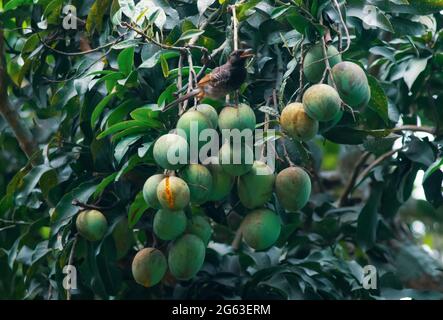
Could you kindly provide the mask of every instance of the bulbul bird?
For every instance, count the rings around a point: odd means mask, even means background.
[[[185,95],[172,102],[163,108],[163,112],[174,106],[182,102],[195,97],[200,100],[206,97],[213,99],[220,99],[226,96],[228,93],[239,89],[242,84],[246,79],[247,73],[245,65],[247,58],[254,56],[251,49],[244,50],[240,49],[241,50],[236,50],[231,53],[227,62],[221,66],[217,67],[210,73],[206,75],[197,83],[197,87]]]

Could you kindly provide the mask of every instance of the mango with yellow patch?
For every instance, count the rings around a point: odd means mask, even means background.
[[[163,253],[159,250],[155,248],[144,248],[137,253],[132,262],[132,273],[134,278],[137,283],[146,287],[151,287],[157,284],[161,281],[165,274],[167,270],[167,262],[165,257]]]

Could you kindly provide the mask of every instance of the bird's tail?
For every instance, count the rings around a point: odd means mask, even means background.
[[[179,98],[165,106],[162,110],[162,112],[164,112],[168,110],[174,106],[182,102],[192,98],[198,95],[201,91],[200,87],[191,91],[185,95]]]

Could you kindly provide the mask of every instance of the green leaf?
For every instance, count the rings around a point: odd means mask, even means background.
[[[69,223],[69,220],[79,212],[79,208],[72,204],[73,200],[77,200],[81,202],[87,202],[89,198],[95,191],[98,185],[95,180],[90,180],[92,181],[85,182],[81,184],[68,193],[64,195],[55,208],[53,213],[51,216],[51,238],[58,234],[60,228]]]
[[[116,175],[117,177],[118,172],[116,172],[112,174],[103,179],[97,186],[96,190],[93,194],[92,197],[94,200],[98,199],[106,188],[113,182],[114,182]]]
[[[166,59],[162,56],[160,58],[161,66],[164,78],[167,78],[169,74],[169,67]]]
[[[150,104],[142,107],[140,107],[134,110],[130,113],[130,116],[135,120],[141,121],[145,121],[146,119],[157,118],[158,110],[158,106],[155,104]]]
[[[432,163],[426,171],[424,175],[423,182],[427,180],[432,174],[438,170],[440,170],[443,166],[443,158],[439,158],[441,159],[437,159],[433,164]]]
[[[22,53],[29,53],[33,51],[40,43],[39,36],[36,32],[35,34],[33,34],[29,37],[27,38],[25,43],[22,49]]]
[[[371,98],[368,105],[370,109],[371,109],[375,112],[384,120],[385,124],[389,124],[388,107],[388,100],[386,95],[383,89],[374,76],[368,75],[368,79],[371,92]]]
[[[141,63],[138,68],[148,68],[146,69],[152,68],[159,62],[161,54],[161,51],[158,51],[151,56],[151,57]]]
[[[377,183],[372,186],[371,190],[371,194],[368,200],[365,205],[362,209],[359,215],[357,223],[357,241],[362,247],[366,249],[370,249],[375,243],[376,239],[376,235],[378,223],[378,218],[377,211],[383,192],[383,183]]]
[[[380,137],[384,137],[389,134],[389,130],[365,130],[357,129],[350,127],[338,126],[329,130],[323,134],[324,137],[333,142],[340,144],[353,145],[357,145],[361,144],[365,141],[368,136]]]
[[[148,68],[146,69],[152,68],[162,59],[166,60],[166,61],[172,58],[174,58],[179,57],[180,53],[176,51],[168,50],[159,50],[161,51],[157,51],[153,54],[147,59],[142,62],[142,64],[140,64],[138,68]]]
[[[134,47],[130,47],[125,49],[118,55],[118,61],[119,71],[128,76],[132,70],[134,61]]]
[[[91,7],[87,18],[85,27],[87,32],[91,34],[94,30],[101,32],[102,27],[103,23],[103,18],[106,13],[108,8],[111,3],[111,0],[96,0]]]
[[[271,19],[276,19],[281,16],[288,11],[291,7],[289,5],[286,5],[282,6],[274,8],[271,14]]]
[[[15,9],[20,6],[25,5],[29,5],[33,4],[33,0],[11,0],[4,5],[3,10],[6,11]]]
[[[115,176],[115,181],[118,181],[121,177],[129,172],[142,162],[144,164],[149,162],[149,158],[148,160],[147,157],[143,158],[140,157],[136,154],[132,156],[129,159],[122,167],[119,171],[116,177]]]
[[[357,2],[357,6],[350,6],[347,11],[347,15],[350,16],[357,17],[363,21],[366,28],[381,29],[389,32],[394,33],[394,29],[387,15],[377,7],[374,5],[367,5],[361,6],[361,2]]]
[[[125,155],[131,145],[138,141],[143,135],[139,134],[140,135],[130,136],[125,138],[120,141],[119,142],[116,146],[114,152],[114,158],[116,159],[117,163],[121,163],[120,162]]]
[[[426,198],[436,209],[443,205],[443,194],[442,190],[443,178],[443,171],[436,170],[433,174],[429,176],[423,184],[423,188],[425,192]]]
[[[422,164],[426,166],[431,166],[435,158],[434,152],[429,142],[421,140],[415,137],[414,136],[408,144],[407,142],[407,148],[404,153],[411,161],[416,162]]]
[[[133,127],[137,127],[146,129],[153,128],[160,128],[162,123],[157,120],[151,119],[147,119],[143,121],[132,120],[124,121],[116,124],[110,127],[101,133],[97,136],[97,139],[101,139],[107,136],[108,135]]]
[[[197,0],[197,6],[200,16],[204,14],[204,12],[216,1],[214,0]]]
[[[91,128],[94,128],[98,119],[105,108],[112,99],[116,94],[117,93],[112,93],[102,99],[97,105],[94,109],[94,110],[91,116]]]
[[[128,212],[128,225],[130,229],[132,229],[140,219],[145,211],[149,208],[143,197],[143,193],[142,191],[137,194],[137,195],[134,201],[131,205]]]
[[[245,19],[250,15],[253,13],[249,11],[252,9],[258,4],[259,4],[261,0],[250,0],[236,6],[237,12],[236,10],[236,15],[238,20],[241,21]]]
[[[122,121],[126,116],[129,113],[139,105],[137,100],[134,97],[133,99],[129,99],[122,103],[110,112],[108,118],[107,116],[106,123],[108,128],[117,123]]]
[[[203,30],[195,29],[192,29],[185,31],[180,37],[177,41],[177,42],[182,41],[188,40],[194,37],[198,37],[198,36],[203,34],[205,31]]]
[[[165,104],[174,100],[175,98],[173,94],[177,91],[177,87],[175,83],[173,83],[164,90],[159,97],[157,102],[158,106],[162,108]]]
[[[410,91],[416,80],[421,73],[426,69],[429,58],[415,58],[410,60],[408,65],[403,75],[403,78],[409,89]]]
[[[141,147],[138,148],[138,155],[140,158],[145,157],[149,149],[153,144],[153,141],[148,142],[144,143],[143,143]]]
[[[52,169],[50,167],[46,165],[41,165],[39,166],[33,167],[29,173],[24,177],[22,183],[23,187],[20,191],[16,196],[16,200],[18,204],[24,204],[24,202],[29,195],[34,189],[37,185],[40,180],[40,179],[44,173]]]

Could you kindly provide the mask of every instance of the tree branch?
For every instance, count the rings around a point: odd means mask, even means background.
[[[428,134],[436,135],[437,131],[435,128],[424,126],[409,125],[405,125],[403,126],[397,127],[389,130],[392,132],[400,132],[404,131],[421,132],[430,133]]]
[[[345,31],[346,36],[347,40],[347,44],[344,50],[339,50],[340,54],[341,54],[349,50],[351,44],[350,37],[349,29],[348,29],[343,17],[340,7],[339,2],[338,4],[337,0],[332,0],[333,3],[338,13],[340,21]],[[340,39],[341,37],[341,33],[339,33],[340,35]],[[340,46],[341,48],[341,43]]]
[[[157,46],[164,49],[174,50],[182,52],[186,52],[188,48],[183,47],[175,46],[164,44],[151,37],[150,37],[141,30],[127,22],[123,22],[122,25],[123,26],[135,32],[141,36],[145,41],[152,43]]]
[[[12,130],[22,150],[30,160],[34,153],[38,150],[37,145],[30,130],[21,119],[17,111],[10,104],[7,91],[7,75],[4,51],[4,35],[3,30],[0,30],[0,113],[4,118]]]
[[[338,202],[339,207],[343,207],[346,203],[351,192],[352,191],[360,171],[363,167],[370,156],[371,155],[368,151],[362,154],[362,155],[355,166],[350,180],[348,182]]]
[[[80,56],[90,54],[101,50],[106,48],[111,47],[118,43],[122,41],[122,40],[126,34],[126,33],[120,36],[115,40],[113,41],[93,49],[91,48],[89,44],[84,37],[80,37],[80,47],[86,50],[82,50],[78,52],[67,52],[59,50],[54,48],[46,42],[41,38],[39,33],[35,31],[35,33],[39,39],[40,43],[45,47],[58,54],[66,56]]]
[[[236,6],[234,5],[230,7],[230,9],[232,14],[233,32],[233,45],[234,51],[237,50],[238,50],[238,22],[236,14]]]
[[[400,148],[394,149],[382,155],[369,165],[360,175],[357,180],[359,182],[356,184],[360,184],[370,172],[373,169],[385,160],[391,157],[396,153],[402,150],[404,148],[402,147]]]

